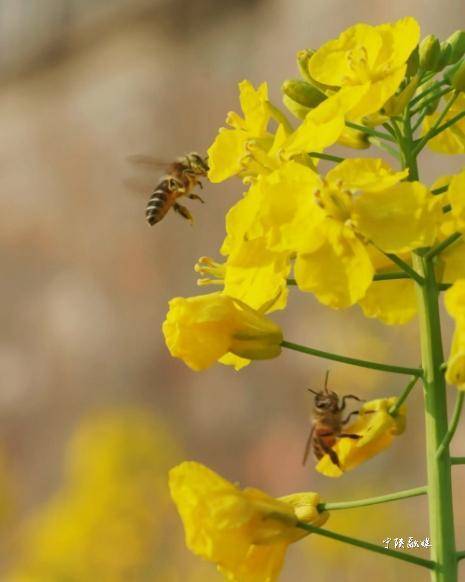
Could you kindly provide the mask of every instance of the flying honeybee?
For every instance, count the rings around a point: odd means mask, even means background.
[[[356,414],[359,414],[359,409],[350,413],[343,420],[342,415],[346,405],[346,400],[351,399],[362,401],[356,396],[351,394],[343,396],[341,400],[335,392],[328,390],[328,382],[329,370],[325,378],[324,389],[320,391],[308,390],[315,395],[311,430],[306,445],[303,460],[304,466],[312,449],[316,459],[319,460],[326,454],[328,454],[333,464],[340,468],[340,463],[336,451],[332,448],[340,438],[360,439],[360,435],[347,433],[343,433],[343,426],[347,424],[351,417]]]
[[[167,166],[167,173],[159,181],[150,197],[146,207],[146,220],[151,226],[161,221],[171,208],[187,220],[193,221],[193,217],[187,208],[177,202],[178,198],[184,196],[190,199],[197,200],[204,202],[200,196],[192,191],[197,185],[202,189],[201,179],[207,175],[208,169],[207,159],[197,153],[193,152],[179,158]],[[129,161],[141,164],[160,166],[160,162],[149,156],[136,155],[128,157]]]

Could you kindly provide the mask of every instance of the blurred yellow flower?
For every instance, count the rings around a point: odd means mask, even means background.
[[[447,364],[446,379],[448,383],[455,385],[461,390],[465,390],[465,279],[461,279],[456,281],[450,289],[445,292],[445,303],[448,313],[454,318],[456,327],[454,332],[450,354]]]
[[[451,154],[461,154],[465,153],[465,118],[463,118],[428,141],[428,147],[432,150],[438,153]],[[445,123],[465,110],[465,93],[460,93],[442,120],[442,123]],[[431,115],[426,117],[423,126],[423,136],[435,125],[441,113],[436,112]]]
[[[169,500],[164,474],[180,454],[171,436],[163,426],[144,411],[125,409],[92,416],[84,421],[73,438],[68,451],[68,464],[65,483],[61,490],[27,522],[21,532],[20,555],[5,579],[17,582],[55,582],[59,580],[115,582],[125,582],[129,580],[158,580],[158,560],[162,550],[162,531],[168,514]]]
[[[411,53],[418,44],[420,33],[419,25],[414,18],[406,17],[394,23],[375,26],[364,24],[356,24],[345,31],[336,39],[328,42],[318,49],[309,62],[309,74],[318,82],[331,87],[344,88],[361,91],[361,97],[348,113],[351,120],[377,112],[396,91],[404,77],[406,70],[406,63]]]
[[[163,331],[167,347],[172,355],[181,359],[192,369],[198,371],[206,369],[218,360],[229,365],[234,365],[236,369],[245,366],[252,359],[267,359],[277,357],[281,351],[282,332],[280,327],[269,319],[240,300],[218,293],[186,298],[174,298],[169,303],[169,310],[163,326]]]
[[[186,536],[186,544],[191,551],[216,564],[226,579],[232,582],[272,582],[277,579],[282,567],[288,545],[308,535],[305,531],[295,527],[299,520],[317,526],[324,524],[328,518],[327,512],[319,513],[316,506],[321,502],[317,493],[301,493],[276,499],[257,489],[249,488],[242,490],[201,464],[194,462],[185,462],[171,469],[169,483],[172,497],[177,507],[184,525]]]
[[[397,415],[393,416],[388,411],[397,401],[397,397],[391,397],[370,401],[362,405],[358,419],[350,425],[344,428],[344,433],[359,435],[360,439],[340,438],[332,448],[336,453],[340,463],[340,467],[334,464],[326,453],[316,466],[317,471],[329,477],[339,477],[346,471],[353,469],[391,445],[394,436],[402,433],[405,428],[405,406],[401,407]]]

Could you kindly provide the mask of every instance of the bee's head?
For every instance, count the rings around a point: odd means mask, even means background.
[[[328,390],[328,381],[329,371],[327,371],[324,385],[324,389],[320,391],[316,391],[312,389],[307,389],[315,395],[314,403],[316,411],[323,413],[328,411],[335,412],[339,410],[339,396],[335,392]]]
[[[314,403],[315,401],[315,408],[318,412],[337,411],[339,407],[339,398],[337,394],[333,391],[323,390],[319,392],[314,391],[309,389],[315,396]]]
[[[206,159],[201,156],[196,152],[192,152],[186,156],[187,161],[190,168],[194,173],[200,175],[204,175],[208,172],[209,168]]]

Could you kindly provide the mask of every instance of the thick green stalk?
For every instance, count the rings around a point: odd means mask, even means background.
[[[448,432],[448,422],[446,398],[446,386],[443,367],[444,361],[438,301],[439,297],[439,289],[435,277],[433,258],[413,253],[413,267],[424,281],[416,285],[420,334],[425,405],[426,450],[427,462],[429,518],[432,547],[431,556],[436,565],[432,573],[432,582],[457,582],[457,564],[451,478],[451,462],[448,444],[444,449],[439,459],[436,452],[444,441]],[[414,149],[410,120],[407,113],[405,118],[404,129],[406,139],[404,153],[405,163],[409,170],[409,180],[414,181],[419,179],[417,160],[417,153]]]
[[[426,414],[426,435],[429,513],[432,548],[432,559],[438,564],[432,575],[433,582],[457,582],[457,568],[451,478],[451,465],[448,445],[438,459],[437,452],[448,432],[448,422],[446,400],[446,388],[444,374],[441,368],[443,361],[443,353],[438,302],[438,292],[432,260],[414,254],[413,263],[425,280],[424,286],[417,285],[422,359]]]

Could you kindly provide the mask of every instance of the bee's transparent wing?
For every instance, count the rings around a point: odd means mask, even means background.
[[[134,154],[126,156],[126,160],[132,164],[141,165],[159,168],[165,168],[170,164],[165,161],[159,159],[149,155],[139,154]]]
[[[313,439],[314,429],[315,431],[315,426],[312,426],[309,435],[307,439],[303,458],[302,463],[304,467],[308,459],[308,457],[310,453]]]
[[[134,193],[143,194],[147,196],[153,192],[154,188],[154,182],[133,177],[123,178],[122,182],[126,188],[126,189]]]

